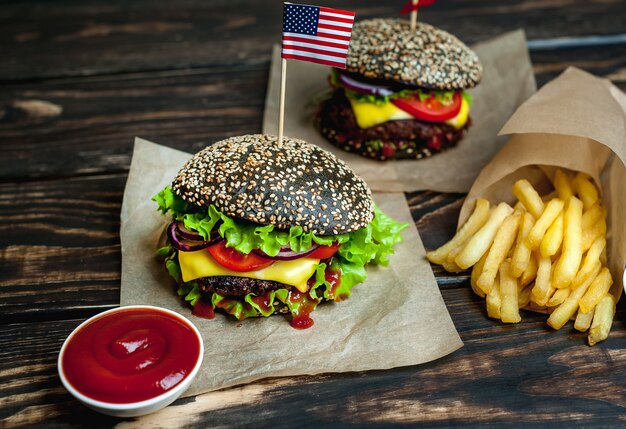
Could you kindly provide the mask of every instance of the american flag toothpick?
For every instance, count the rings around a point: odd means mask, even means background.
[[[293,59],[321,64],[345,69],[351,34],[355,16],[354,12],[317,6],[294,4],[285,2],[283,12],[282,61],[281,68],[281,87],[279,109],[279,121],[278,144],[282,143],[284,120],[284,109],[286,70],[286,59]]]
[[[429,6],[435,4],[436,0],[409,0],[402,8],[400,12],[402,14],[406,14],[411,13],[411,29],[413,32],[416,28],[418,10],[422,7]]]

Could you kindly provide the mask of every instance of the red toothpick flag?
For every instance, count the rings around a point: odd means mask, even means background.
[[[402,15],[410,13],[424,7],[432,5],[436,3],[436,0],[420,0],[420,1],[415,3],[414,4],[412,0],[409,0],[402,8],[400,12]]]
[[[286,77],[286,59],[293,59],[312,62],[344,69],[346,65],[350,39],[355,16],[354,12],[317,6],[293,4],[285,2],[283,10],[283,24],[281,78],[279,109],[278,144],[282,144],[284,121],[285,87]]]
[[[282,58],[289,58],[318,63],[340,68],[345,68],[351,34],[355,16],[354,12],[323,7],[284,3],[282,50]]]

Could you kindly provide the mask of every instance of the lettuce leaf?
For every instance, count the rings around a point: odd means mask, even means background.
[[[403,89],[386,96],[379,95],[363,94],[344,87],[338,79],[336,70],[332,68],[329,80],[332,87],[343,89],[347,97],[355,101],[365,103],[369,103],[381,106],[395,99],[418,97],[422,102],[433,96],[438,101],[444,105],[449,105],[453,102],[453,97],[456,91],[452,91],[429,89],[420,88],[408,89]],[[472,98],[470,94],[461,90],[461,95],[471,106],[472,102]]]
[[[364,228],[350,233],[331,236],[319,236],[309,232],[304,232],[301,227],[295,226],[285,230],[280,230],[271,225],[260,225],[232,219],[212,206],[202,208],[187,204],[167,186],[153,198],[163,215],[168,213],[175,219],[184,222],[186,228],[196,231],[207,240],[214,230],[227,241],[227,246],[246,254],[255,249],[259,249],[272,256],[276,255],[282,246],[288,246],[295,251],[309,250],[313,244],[328,245],[338,241],[342,245],[330,261],[320,261],[310,283],[307,301],[313,305],[323,299],[339,301],[350,296],[350,291],[353,286],[364,281],[367,276],[365,267],[369,262],[387,266],[395,245],[403,240],[401,233],[408,225],[396,222],[377,207],[372,221]],[[269,307],[260,306],[253,300],[254,294],[249,294],[238,300],[215,293],[208,297],[214,308],[220,308],[240,320],[250,317],[268,316],[274,313],[274,302],[276,298],[287,306],[293,314],[297,313],[300,303],[290,301],[287,289],[280,289],[265,297],[270,303]],[[179,285],[178,294],[193,306],[202,296],[199,285],[195,282],[182,283],[182,277],[176,250],[169,244],[157,250],[157,255],[163,259],[170,275]],[[331,272],[341,273],[340,281],[333,291],[326,275]]]

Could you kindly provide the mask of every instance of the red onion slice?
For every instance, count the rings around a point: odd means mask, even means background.
[[[391,96],[394,92],[387,87],[363,83],[351,78],[348,76],[341,73],[338,73],[339,80],[344,87],[350,90],[363,94],[367,95],[386,96]]]
[[[276,256],[270,256],[258,248],[251,251],[260,256],[271,259],[276,260],[292,260],[304,257],[314,252],[320,245],[313,243],[312,247],[305,251],[297,252],[293,251],[288,247],[282,248]]]
[[[184,226],[184,222],[182,221],[177,221],[176,223],[177,227],[177,231],[180,236],[186,239],[200,241],[204,241],[203,237],[198,233],[194,231],[188,229]]]
[[[216,243],[221,237],[211,239],[207,241],[189,240],[178,236],[179,231],[177,222],[173,221],[170,225],[167,230],[168,237],[172,243],[173,247],[180,251],[186,251],[186,252],[199,250],[204,249]]]

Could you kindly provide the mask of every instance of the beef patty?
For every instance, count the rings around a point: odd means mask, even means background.
[[[336,89],[330,98],[322,102],[316,117],[316,125],[323,136],[333,144],[347,151],[357,153],[363,156],[377,160],[398,159],[421,159],[455,146],[458,141],[462,139],[471,122],[469,119],[463,128],[457,130],[452,126],[442,123],[431,123],[413,119],[388,121],[384,123],[363,129],[358,126],[350,103],[342,89]]]
[[[281,289],[293,289],[293,287],[276,281],[254,279],[245,277],[229,276],[212,276],[210,277],[205,277],[195,280],[200,286],[201,292],[206,293],[215,292],[223,296],[242,297],[253,292],[256,295],[263,295],[269,292]]]

